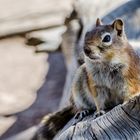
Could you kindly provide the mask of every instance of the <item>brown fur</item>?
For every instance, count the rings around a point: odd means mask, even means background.
[[[130,62],[128,70],[124,73],[124,75],[127,80],[129,91],[130,95],[129,95],[130,97],[136,95],[134,94],[140,93],[140,83],[139,74],[140,76],[139,67],[140,62],[139,64],[139,58],[134,52],[131,47],[129,50],[129,46],[126,50],[129,55]]]
[[[44,137],[48,139],[52,139],[55,134],[69,121],[69,119],[75,115],[76,111],[79,111],[87,109],[90,110],[96,108],[98,112],[102,110],[107,111],[111,109],[117,105],[122,103],[136,95],[140,93],[140,59],[129,44],[124,31],[124,26],[123,21],[119,19],[115,20],[112,24],[106,25],[102,25],[100,19],[97,19],[95,28],[86,34],[85,39],[84,51],[85,55],[85,63],[81,66],[80,66],[75,75],[72,86],[72,92],[70,101],[72,105],[70,107],[63,109],[59,112],[57,112],[47,118],[40,132]],[[108,41],[104,41],[104,37],[107,35],[110,36],[112,40]]]
[[[86,69],[86,73],[82,73],[83,66],[80,67],[81,71],[75,75],[80,75],[80,78],[76,76],[74,80],[73,90],[73,94],[74,102],[78,104],[77,108],[84,108],[90,108],[84,105],[88,101],[84,102],[82,97],[84,96],[86,100],[90,100],[91,98],[94,100],[97,110],[99,111],[106,108],[107,110],[107,104],[112,104],[112,108],[113,107],[118,104],[122,103],[140,92],[140,78],[139,80],[140,75],[139,71],[140,69],[138,64],[140,64],[140,60],[132,48],[129,44],[124,31],[124,24],[122,20],[118,19],[113,22],[113,24],[107,25],[102,25],[100,20],[97,19],[95,28],[86,34],[85,39],[85,44],[84,48],[85,54],[85,60],[84,69]],[[107,33],[112,37],[112,41],[108,46],[108,43],[105,47],[102,41],[102,36]],[[79,88],[82,89],[82,85],[84,88],[84,92],[80,92]],[[82,106],[81,102],[83,102],[83,106]],[[80,83],[80,88],[78,87]]]

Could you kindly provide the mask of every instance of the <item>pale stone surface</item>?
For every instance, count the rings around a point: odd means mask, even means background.
[[[4,117],[0,116],[0,136],[11,126],[15,123],[16,119],[16,117]]]
[[[0,42],[0,54],[1,58],[0,63],[0,114],[2,115],[6,114],[5,115],[18,112],[23,110],[29,107],[34,101],[36,97],[36,92],[39,88],[43,82],[44,76],[47,72],[48,66],[46,62],[47,56],[48,55],[42,54],[36,55],[33,50],[32,48],[28,48],[23,45],[24,43],[24,39],[20,38],[14,38],[12,39],[5,39],[1,41]]]
[[[72,9],[72,6],[73,0],[58,0],[60,1],[54,0],[0,0],[0,10],[1,8],[0,17],[0,36],[5,36],[11,34],[19,33],[28,31],[36,29],[44,28],[52,26],[55,26],[62,25],[66,16],[68,16]]]
[[[65,26],[62,26],[58,27],[45,30],[37,31],[32,32],[27,34],[26,35],[27,40],[29,40],[31,38],[36,38],[41,40],[45,43],[37,45],[36,47],[36,51],[40,52],[43,51],[48,51],[48,52],[57,50],[59,47],[62,41],[62,34],[66,31],[66,27]]]
[[[0,40],[0,53],[1,57],[0,64],[1,69],[0,70],[0,117],[0,133],[0,138],[1,140],[5,139],[14,135],[18,137],[18,140],[21,135],[21,138],[30,134],[32,135],[34,130],[33,126],[39,123],[43,116],[50,112],[55,111],[58,107],[62,93],[65,80],[66,70],[64,59],[61,51],[50,53],[49,55],[46,53],[40,53],[38,54],[34,53],[35,47],[26,46],[24,38],[16,37],[7,39]],[[15,117],[14,121],[11,117]],[[32,128],[29,131],[28,128]],[[16,137],[11,137],[14,138]]]

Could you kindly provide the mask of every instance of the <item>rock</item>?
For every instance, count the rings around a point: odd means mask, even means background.
[[[0,111],[0,115],[6,115],[15,113],[23,110],[27,108],[35,101],[36,97],[36,93],[37,91],[40,87],[43,82],[43,81],[48,69],[48,64],[46,63],[47,55],[45,54],[35,55],[33,52],[33,48],[29,48],[25,47],[24,43],[24,39],[19,37],[14,37],[16,38],[9,39],[5,39],[0,41],[0,53],[2,60],[1,58],[0,65],[1,69],[0,70],[0,99],[0,104],[1,108]]]
[[[59,47],[62,41],[62,34],[66,31],[66,27],[65,26],[62,26],[58,27],[45,30],[32,32],[27,34],[26,35],[26,40],[27,38],[26,44],[28,44],[36,46],[36,52],[40,52],[44,51],[48,52],[57,50]]]
[[[10,0],[1,0],[0,3],[1,1],[0,10],[1,8],[0,21],[0,37],[8,36],[10,35],[24,33],[33,30],[42,29],[57,26],[63,25],[64,23],[65,18],[69,15],[73,8],[72,7],[73,0],[58,0],[60,1],[54,0],[23,0],[25,1],[14,0],[12,1],[12,5]]]
[[[11,117],[6,117],[0,116],[0,137],[3,133],[4,134],[5,131],[9,129],[7,128],[9,128],[15,123],[17,118],[13,116]]]
[[[64,58],[61,52],[54,52],[49,54],[48,58],[45,58],[45,61],[47,65],[49,62],[49,69],[45,71],[45,73],[43,76],[43,82],[41,86],[36,90],[33,90],[34,95],[38,95],[37,96],[36,100],[32,103],[32,105],[24,110],[19,110],[21,111],[14,114],[10,114],[10,116],[15,116],[16,118],[16,120],[14,124],[10,126],[10,127],[1,137],[1,139],[12,138],[10,137],[14,135],[16,137],[21,132],[37,124],[41,121],[42,117],[46,115],[46,114],[57,110],[59,106],[60,101],[62,94],[64,84],[65,80],[66,73],[66,69],[64,61]],[[33,79],[32,80],[30,84],[31,84],[39,80],[38,74],[32,76]],[[34,67],[32,66],[35,66],[31,64],[30,65],[30,69],[32,70],[32,74],[34,74],[36,70],[34,70],[39,68]],[[16,105],[20,104],[22,102],[22,98],[18,99],[20,100],[16,100]],[[31,76],[25,77],[25,81],[28,85],[30,81],[28,80],[30,77]],[[30,89],[28,89],[25,93],[24,95],[29,98],[28,96]],[[19,87],[22,90],[26,88],[24,86],[27,84],[25,84]],[[40,67],[40,62],[36,61],[36,65],[39,65]],[[37,57],[38,55],[40,56],[41,54],[33,54]],[[26,48],[27,50],[32,48]],[[10,93],[13,93],[12,89]],[[22,137],[20,138],[24,138],[26,137]],[[42,68],[41,66],[39,69]],[[42,61],[41,65],[43,63]],[[33,70],[32,67],[33,67],[34,68]],[[25,71],[24,69],[23,73]],[[36,87],[37,89],[37,84]]]

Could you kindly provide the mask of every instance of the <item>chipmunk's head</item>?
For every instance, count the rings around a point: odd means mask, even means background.
[[[127,63],[128,59],[127,53],[126,51],[128,47],[127,46],[127,40],[124,31],[124,24],[122,20],[121,19],[117,19],[111,24],[107,25],[103,25],[100,20],[101,19],[97,19],[96,23],[96,27],[86,34],[85,38],[84,51],[86,58],[93,62],[105,62],[113,65],[120,64],[124,65]]]

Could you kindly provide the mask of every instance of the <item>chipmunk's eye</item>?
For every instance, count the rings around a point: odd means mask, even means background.
[[[102,41],[105,42],[110,42],[111,38],[110,35],[106,35],[103,39]]]
[[[102,36],[102,41],[104,46],[110,46],[112,43],[112,39],[110,33],[104,33]]]

